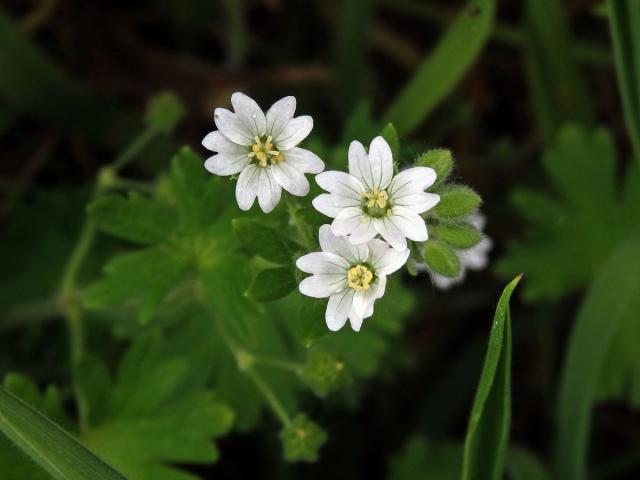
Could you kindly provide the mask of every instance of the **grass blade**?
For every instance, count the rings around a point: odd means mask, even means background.
[[[640,232],[635,232],[625,243],[614,252],[594,280],[578,314],[570,339],[561,379],[557,415],[558,430],[556,444],[556,476],[565,480],[585,480],[587,470],[586,459],[592,407],[596,399],[597,390],[610,343],[618,327],[625,323],[625,319],[637,314],[640,309]]]
[[[512,346],[509,302],[511,295],[521,278],[521,274],[505,287],[497,306],[491,330],[487,352],[471,413],[464,446],[463,480],[485,480],[502,478],[506,448],[508,443],[511,396],[510,392],[511,350]]]
[[[409,83],[401,92],[384,116],[384,123],[390,122],[394,124],[400,134],[408,134],[450,93],[476,58],[487,40],[494,20],[495,0],[472,0],[449,29],[436,47],[422,63]]]
[[[2,387],[0,387],[0,431],[28,455],[55,479],[60,480],[126,480],[126,478],[114,470],[103,461],[84,447],[69,434]]]

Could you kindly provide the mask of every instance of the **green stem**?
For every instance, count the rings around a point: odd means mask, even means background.
[[[252,379],[256,386],[261,392],[282,424],[286,427],[290,426],[292,421],[279,399],[275,395],[271,388],[258,373],[258,372],[251,367],[244,370],[247,375]]]
[[[286,370],[291,371],[297,374],[302,370],[303,366],[295,362],[290,361],[282,359],[270,357],[262,355],[257,355],[253,354],[253,359],[258,363],[268,366],[279,368]]]
[[[85,340],[83,314],[80,296],[77,290],[77,280],[85,260],[91,249],[96,235],[96,226],[93,220],[87,216],[75,245],[65,267],[60,284],[58,298],[69,331],[70,343],[70,357],[75,394],[78,410],[79,423],[81,431],[85,431],[88,426],[89,410],[89,405],[77,382],[75,369],[85,353]],[[95,200],[109,185],[119,170],[131,161],[158,132],[155,128],[148,128],[133,140],[114,161],[111,165],[103,168],[98,176],[91,200]]]

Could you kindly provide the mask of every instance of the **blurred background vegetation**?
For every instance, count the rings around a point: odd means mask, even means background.
[[[309,143],[329,165],[341,164],[349,140],[369,141],[386,121],[393,121],[400,134],[402,162],[409,163],[426,148],[447,147],[456,157],[455,176],[483,195],[488,234],[495,242],[490,269],[470,274],[461,287],[436,292],[426,278],[406,275],[386,318],[355,344],[350,336],[327,347],[352,359],[357,381],[344,393],[319,401],[276,378],[286,395],[297,399],[330,436],[315,465],[283,463],[275,418],[235,404],[246,389],[224,397],[234,378],[212,381],[236,416],[236,428],[216,442],[220,457],[216,464],[193,466],[189,456],[176,460],[200,478],[361,478],[374,479],[457,478],[461,443],[482,364],[492,312],[505,281],[524,271],[520,294],[512,301],[513,345],[511,444],[515,446],[506,463],[514,480],[548,478],[537,470],[566,471],[553,460],[566,400],[574,390],[561,375],[575,318],[588,287],[616,246],[639,224],[640,176],[632,161],[632,116],[622,108],[606,5],[598,0],[454,1],[386,0],[169,0],[149,1],[3,0],[0,10],[0,225],[0,376],[14,371],[27,376],[42,390],[51,383],[59,386],[64,415],[74,417],[67,331],[59,315],[56,294],[67,259],[73,249],[97,175],[145,126],[145,105],[154,94],[170,90],[182,101],[186,113],[173,134],[155,137],[124,170],[119,188],[147,191],[184,143],[204,156],[200,141],[213,127],[213,108],[227,105],[232,92],[243,91],[265,106],[286,95],[296,95],[300,114],[312,114],[316,125]],[[588,360],[581,364],[589,381],[598,382],[590,436],[589,479],[637,479],[640,475],[640,353],[639,291],[631,287],[627,313],[605,353],[602,370],[590,370]],[[127,315],[98,312],[87,317],[87,344],[112,373],[131,341],[160,356],[167,345],[143,346],[148,338],[135,340],[139,328],[166,330],[165,320],[137,328]],[[101,234],[80,273],[81,286],[97,279],[107,259],[127,246]],[[209,334],[194,320],[178,342],[204,362],[213,362],[208,347],[193,347]],[[269,315],[295,318],[286,302]],[[0,479],[4,468],[17,451],[0,452]],[[212,384],[207,374],[213,363],[189,384]]]

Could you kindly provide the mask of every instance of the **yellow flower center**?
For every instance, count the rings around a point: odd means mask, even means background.
[[[273,165],[281,162],[285,159],[282,153],[275,149],[272,140],[272,136],[268,136],[263,143],[259,137],[254,136],[255,143],[251,145],[251,150],[248,154],[248,158],[255,158],[257,164],[262,167],[266,167],[269,162]]]
[[[374,188],[372,192],[364,192],[362,195],[366,202],[365,206],[369,208],[376,206],[380,208],[385,208],[389,197],[385,190],[379,190],[378,188]]]
[[[348,285],[349,287],[357,291],[361,291],[366,290],[370,287],[370,284],[373,279],[373,273],[364,265],[358,264],[347,271]]]

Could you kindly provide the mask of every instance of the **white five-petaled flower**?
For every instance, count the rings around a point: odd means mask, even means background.
[[[329,297],[326,313],[326,322],[329,329],[335,331],[343,327],[349,318],[353,330],[359,331],[364,319],[373,315],[375,301],[384,294],[387,275],[393,273],[404,265],[409,255],[408,248],[402,251],[392,248],[384,241],[376,239],[357,245],[351,244],[346,238],[334,235],[329,225],[324,225],[320,228],[319,237],[322,252],[313,252],[299,258],[296,263],[297,267],[304,272],[312,274],[301,282],[299,286],[300,292],[311,297],[320,298]]]
[[[279,202],[283,188],[295,196],[305,196],[309,191],[309,184],[304,173],[320,173],[325,168],[322,160],[310,151],[296,147],[299,143],[307,137],[313,127],[312,117],[308,116],[293,117],[297,102],[293,96],[285,97],[273,104],[265,114],[255,101],[241,93],[235,92],[230,99],[235,112],[222,108],[215,109],[214,118],[218,130],[210,133],[204,138],[202,143],[205,148],[218,153],[207,159],[204,167],[213,174],[224,176],[239,174],[235,197],[241,210],[249,210],[257,197],[261,209],[266,213],[272,211]]]
[[[429,238],[425,222],[420,215],[435,206],[440,200],[439,195],[423,191],[436,181],[436,171],[427,167],[416,167],[405,170],[393,177],[393,160],[390,147],[382,137],[375,137],[371,143],[368,154],[362,144],[357,141],[351,142],[348,153],[349,173],[337,171],[329,171],[322,173],[316,177],[317,184],[329,193],[320,195],[313,200],[314,207],[322,213],[334,219],[331,226],[333,233],[340,236],[347,236],[352,245],[369,241],[379,234],[396,249],[403,250],[407,248],[407,238],[416,241],[425,241]]]
[[[479,243],[468,249],[462,250],[456,250],[456,254],[459,260],[460,266],[460,273],[455,277],[449,277],[430,271],[425,263],[415,263],[414,266],[418,271],[428,271],[432,281],[435,286],[440,289],[448,289],[453,286],[462,282],[466,276],[467,270],[480,270],[486,267],[489,261],[489,253],[493,247],[493,243],[491,239],[483,234],[482,238]],[[467,221],[481,231],[483,230],[486,223],[486,218],[480,213],[475,213],[467,216]]]

